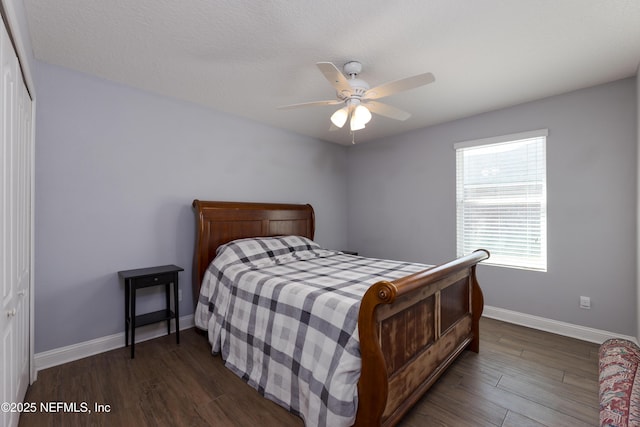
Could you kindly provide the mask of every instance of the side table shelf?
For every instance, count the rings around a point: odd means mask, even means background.
[[[176,317],[173,311],[167,309],[165,310],[161,310],[148,313],[141,315],[136,315],[135,320],[136,327],[142,326],[155,323],[166,320],[172,319]]]
[[[175,264],[155,267],[119,271],[118,275],[125,288],[125,346],[129,346],[129,332],[131,336],[131,358],[135,358],[135,328],[146,325],[163,321],[167,321],[167,335],[171,333],[171,319],[175,319],[175,331],[177,344],[179,344],[179,294],[178,273],[185,270]],[[136,315],[136,293],[138,289],[161,285],[165,287],[166,308],[158,311]],[[174,306],[172,311],[170,305],[170,288],[173,283],[173,296]]]

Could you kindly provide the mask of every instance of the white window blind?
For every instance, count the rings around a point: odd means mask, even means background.
[[[546,202],[546,143],[547,129],[524,133],[455,144],[456,155],[457,231],[457,252],[460,257],[479,248],[489,249],[491,256],[484,264],[547,271]]]

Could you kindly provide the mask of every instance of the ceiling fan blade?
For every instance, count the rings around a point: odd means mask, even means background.
[[[426,85],[435,81],[435,78],[432,73],[424,73],[418,75],[389,82],[370,89],[366,91],[363,98],[366,99],[379,99],[400,92]]]
[[[374,101],[370,101],[363,104],[373,113],[393,119],[403,121],[408,119],[412,115],[407,112],[392,106],[382,103]]]
[[[351,87],[348,82],[347,78],[344,75],[333,63],[329,62],[319,62],[316,64],[324,76],[335,89],[339,94],[343,91],[351,91]]]
[[[339,100],[326,100],[324,101],[317,101],[301,103],[282,106],[276,107],[279,109],[292,109],[302,107],[314,106],[335,105],[341,104],[345,101]]]

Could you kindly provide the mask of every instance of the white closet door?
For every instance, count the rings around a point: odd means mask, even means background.
[[[17,143],[16,170],[14,174],[18,181],[14,187],[16,192],[13,201],[15,205],[15,218],[14,223],[15,235],[16,292],[17,296],[16,305],[16,333],[17,391],[17,397],[22,401],[27,389],[29,381],[29,317],[29,305],[31,254],[31,175],[31,101],[27,90],[21,78],[17,86],[18,104],[17,137],[14,141]]]
[[[22,80],[16,54],[3,24],[0,39],[0,62],[2,73],[2,80],[0,84],[1,107],[0,116],[1,135],[0,186],[0,232],[1,236],[0,255],[0,336],[1,350],[0,377],[2,382],[0,392],[0,403],[20,403],[23,399],[29,382],[29,301],[31,226],[30,220],[31,210],[31,101]],[[0,425],[10,427],[17,426],[20,413],[3,410],[0,414]]]

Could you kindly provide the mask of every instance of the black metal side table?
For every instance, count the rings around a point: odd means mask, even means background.
[[[129,329],[131,333],[131,358],[135,358],[135,328],[146,325],[163,321],[167,321],[167,334],[170,334],[171,319],[175,319],[175,331],[177,344],[179,344],[179,294],[178,273],[185,270],[177,265],[166,265],[154,267],[121,271],[117,272],[119,277],[124,283],[125,289],[125,346],[129,346]],[[144,314],[136,315],[136,290],[157,285],[165,285],[166,305],[165,309]],[[173,283],[174,309],[170,310],[170,287]]]

